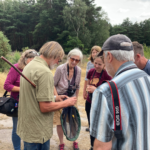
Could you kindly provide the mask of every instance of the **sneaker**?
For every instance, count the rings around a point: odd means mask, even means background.
[[[84,129],[88,132],[89,132],[89,128]]]
[[[73,150],[79,150],[78,145],[78,143],[77,142],[73,142]]]
[[[64,146],[66,146],[64,144],[60,144],[59,146],[59,150],[64,150]]]

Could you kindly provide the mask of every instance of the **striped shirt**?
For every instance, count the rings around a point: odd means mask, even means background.
[[[87,75],[90,69],[94,68],[94,65],[90,60],[87,64],[86,71],[86,75],[85,80],[87,81],[88,80]]]
[[[123,135],[123,139],[117,140],[114,134],[114,126],[113,107],[111,93],[109,87],[107,83],[105,83],[97,88],[94,92],[92,101],[91,115],[90,113],[91,122],[90,131],[91,135],[100,141],[104,142],[108,142],[112,140],[112,150],[150,150],[150,77],[143,71],[137,68],[125,71],[119,74],[122,70],[130,66],[135,66],[134,62],[126,62],[120,67],[116,73],[114,78],[112,79],[117,85],[120,99],[121,111],[122,131]]]

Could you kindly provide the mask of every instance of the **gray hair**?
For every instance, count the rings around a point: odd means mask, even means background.
[[[134,51],[129,51],[117,50],[113,50],[109,51],[108,49],[108,51],[104,51],[106,57],[108,53],[109,52],[110,52],[116,60],[121,61],[133,61],[134,63]]]
[[[39,55],[37,51],[33,49],[29,49],[24,52],[22,54],[18,62],[18,64],[19,68],[23,70],[26,65],[26,62],[28,58],[34,58],[34,57]]]
[[[80,58],[80,63],[82,63],[83,55],[80,49],[76,48],[75,48],[69,52],[67,58],[67,60],[69,60],[71,56],[79,56]]]

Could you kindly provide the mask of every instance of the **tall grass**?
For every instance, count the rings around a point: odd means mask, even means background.
[[[5,90],[3,89],[4,83],[6,79],[7,75],[7,73],[0,73],[0,96],[2,96],[2,94],[3,94]]]

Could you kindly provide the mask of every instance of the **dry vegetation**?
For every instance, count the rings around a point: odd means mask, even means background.
[[[7,76],[7,73],[0,73],[0,95],[1,97],[4,92],[3,86]]]

